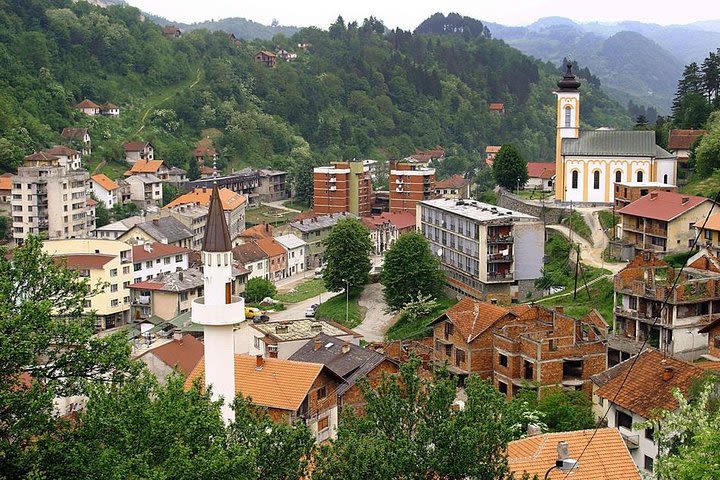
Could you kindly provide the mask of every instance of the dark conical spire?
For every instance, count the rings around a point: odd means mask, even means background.
[[[577,91],[581,84],[576,78],[572,72],[572,64],[568,62],[566,65],[566,71],[563,77],[563,79],[556,83],[561,92],[562,91],[569,92],[573,91]]]
[[[206,223],[204,240],[203,241],[202,251],[207,252],[227,252],[231,250],[232,246],[222,204],[220,198],[218,186],[214,183],[209,204],[209,209]]]

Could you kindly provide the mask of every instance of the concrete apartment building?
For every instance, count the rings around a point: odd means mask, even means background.
[[[135,282],[129,286],[131,294],[131,317],[133,322],[142,322],[154,316],[168,321],[183,313],[190,311],[193,300],[203,296],[204,285],[202,271],[193,268],[170,273],[166,273],[150,280]]]
[[[119,187],[117,183],[105,175],[103,174],[97,174],[90,177],[90,181],[88,185],[90,193],[92,193],[99,202],[103,203],[106,208],[111,209],[114,205],[119,203],[118,200],[117,195]]]
[[[621,216],[621,221],[618,225],[618,236],[627,244],[634,247],[637,253],[645,251],[651,251],[660,255],[676,252],[685,252],[692,244],[696,236],[695,223],[703,221],[711,209],[713,202],[707,198],[670,192],[652,190],[647,194],[616,212]]]
[[[270,280],[270,261],[268,255],[255,242],[245,243],[233,247],[232,252],[234,260],[238,262],[242,267],[250,272],[247,279],[260,278]]]
[[[432,252],[440,257],[441,265],[445,273],[448,287],[454,294],[467,295],[479,300],[497,299],[502,303],[508,304],[535,290],[534,281],[541,277],[544,251],[544,234],[542,222],[536,217],[471,200],[434,199],[419,202],[417,221],[418,230],[428,239]]]
[[[61,165],[57,156],[40,152],[26,156],[16,175],[12,177],[11,201],[12,233],[16,244],[21,244],[30,234],[44,235],[49,239],[76,238],[89,236],[88,225],[87,187],[90,174],[84,170],[73,170]]]
[[[426,163],[419,162],[410,158],[396,162],[391,166],[389,174],[389,206],[390,212],[415,212],[417,203],[424,200],[432,199],[435,195],[435,169],[426,167]]]
[[[261,169],[258,171],[259,179],[259,184],[257,190],[260,202],[273,202],[290,198],[287,182],[287,172],[268,169]]]
[[[134,282],[156,278],[165,273],[170,273],[187,269],[189,265],[189,259],[190,249],[168,244],[150,242],[132,246]]]
[[[125,180],[130,186],[130,200],[141,208],[145,208],[149,206],[161,206],[163,199],[162,184],[162,180],[154,174],[135,174],[125,178]]]
[[[322,242],[328,235],[330,231],[337,223],[340,220],[354,215],[344,212],[321,215],[317,215],[296,221],[290,222],[291,232],[295,234],[307,243],[306,256],[306,269],[315,268],[322,266],[325,248]]]
[[[77,270],[82,277],[88,278],[90,285],[107,284],[104,288],[100,289],[97,294],[86,299],[85,306],[86,312],[95,312],[97,319],[97,326],[101,330],[126,324],[129,320],[130,298],[129,287],[133,278],[132,266],[133,262],[131,246],[121,241],[87,238],[83,239],[49,240],[44,242],[43,249],[57,261],[62,262],[69,268]]]
[[[370,215],[371,210],[372,182],[370,168],[364,165],[363,161],[352,161],[350,162],[335,162],[330,166],[319,167],[314,169],[313,176],[314,191],[313,196],[313,210],[318,214],[324,214],[349,212],[357,216]]]
[[[192,190],[205,188],[210,190],[216,183],[220,189],[228,189],[236,193],[243,195],[247,200],[248,206],[256,206],[260,204],[258,189],[260,185],[260,176],[259,171],[249,168],[245,168],[241,170],[225,176],[220,176],[209,178],[203,178],[188,182],[188,189]]]
[[[208,208],[206,206],[190,204],[181,204],[168,209],[161,209],[157,212],[149,212],[146,217],[148,221],[165,217],[170,217],[174,218],[184,225],[193,235],[191,243],[189,247],[193,250],[200,251],[202,246],[202,242],[204,235],[208,212]]]

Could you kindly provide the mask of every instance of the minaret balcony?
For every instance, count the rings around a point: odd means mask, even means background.
[[[237,296],[231,296],[231,302],[226,304],[210,305],[205,305],[205,297],[200,297],[193,300],[192,305],[192,322],[197,324],[214,326],[233,325],[245,321],[244,298]]]

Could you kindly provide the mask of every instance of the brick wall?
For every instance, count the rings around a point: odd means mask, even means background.
[[[356,414],[361,415],[364,413],[365,400],[358,386],[354,385],[341,396],[340,403],[342,408],[352,408]],[[395,363],[388,360],[385,360],[368,373],[366,377],[371,387],[376,388],[381,382],[383,375],[388,375],[397,373],[399,369]]]

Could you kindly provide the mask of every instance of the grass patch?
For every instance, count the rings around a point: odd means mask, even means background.
[[[563,306],[565,314],[577,318],[581,318],[594,308],[600,313],[608,324],[612,326],[613,320],[613,299],[614,291],[613,284],[611,279],[605,278],[588,287],[589,293],[586,290],[584,285],[580,279],[578,285],[577,298],[574,299],[572,293],[562,297],[545,301],[541,299],[535,302],[547,307]]]
[[[574,285],[575,271],[574,266],[569,260],[570,253],[572,247],[568,239],[558,233],[553,233],[548,234],[548,240],[545,245],[545,254],[548,260],[543,267],[543,275],[537,284],[539,288],[546,289],[556,286],[570,288]],[[584,274],[585,281],[588,282],[602,275],[612,273],[608,270],[581,264],[583,270],[578,272],[578,284],[582,284],[582,274]]]
[[[477,200],[481,202],[493,205],[498,205],[498,195],[495,191],[491,190],[486,191],[478,192],[476,195]]]
[[[688,252],[683,252],[666,255],[663,259],[670,266],[675,268],[679,268],[686,264],[688,259],[697,251],[686,251]]]
[[[565,220],[566,226],[572,230],[577,234],[589,241],[593,240],[591,230],[585,220],[579,212],[573,211]]]
[[[614,216],[612,211],[603,210],[598,212],[598,217],[601,225],[604,230],[608,233],[610,238],[614,238],[615,226],[620,223],[620,216],[616,214]]]
[[[553,192],[549,191],[548,192],[536,189],[524,189],[519,191],[513,192],[519,197],[525,199],[532,200],[536,200],[547,199],[553,195]]]
[[[692,176],[687,184],[680,189],[682,193],[713,198],[720,189],[720,172],[716,171],[711,176],[704,178],[699,178],[695,175]]]
[[[267,223],[273,226],[280,226],[287,223],[298,214],[297,213],[266,206],[261,206],[246,210],[246,226],[249,227],[263,223]]]
[[[276,296],[277,300],[284,303],[297,303],[319,295],[327,291],[321,278],[313,278],[297,285],[292,289],[288,291],[280,293]]]
[[[286,310],[284,303],[278,303],[270,305],[266,304],[252,303],[246,303],[245,306],[248,307],[252,307],[257,308],[263,311],[270,310],[277,312]]]
[[[128,170],[130,166],[123,162],[120,162],[109,160],[104,163],[97,173],[95,171],[103,160],[97,159],[91,159],[93,160],[83,161],[85,167],[91,175],[98,173],[103,173],[111,179],[119,179],[124,178],[124,172]]]
[[[292,200],[288,200],[282,203],[284,207],[292,209],[301,211],[305,211],[310,210],[308,206],[302,203]]]
[[[408,318],[408,316],[401,314],[399,320],[387,330],[385,336],[387,340],[400,340],[425,337],[431,335],[432,331],[429,325],[432,321],[453,305],[457,303],[456,299],[444,297],[437,299],[438,305],[428,316],[415,319]]]
[[[362,292],[362,288],[350,288],[348,305],[347,306],[348,315],[346,320],[346,296],[345,292],[336,295],[321,304],[318,308],[316,314],[316,318],[335,321],[349,328],[353,328],[360,324],[364,318],[366,309],[359,306],[358,299]]]

